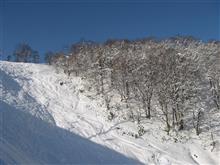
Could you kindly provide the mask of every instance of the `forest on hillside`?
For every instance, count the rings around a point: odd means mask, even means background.
[[[149,120],[153,118],[160,118],[164,125],[168,135],[171,130],[181,131],[182,130],[194,129],[198,136],[203,130],[208,129],[211,125],[210,116],[214,115],[216,111],[220,111],[220,41],[203,42],[192,37],[185,37],[177,36],[168,39],[160,40],[152,38],[148,38],[140,40],[108,40],[103,43],[98,43],[90,41],[84,41],[72,44],[66,52],[47,52],[45,56],[46,63],[53,66],[58,70],[62,70],[68,77],[75,76],[79,76],[89,81],[96,92],[96,94],[101,96],[104,100],[109,119],[111,120],[117,116],[113,110],[112,101],[115,95],[120,96],[121,108],[127,109],[126,116],[133,121],[139,123],[143,120]],[[13,60],[19,62],[39,62],[39,55],[27,44],[21,44],[15,51],[13,57],[8,57],[8,60]]]

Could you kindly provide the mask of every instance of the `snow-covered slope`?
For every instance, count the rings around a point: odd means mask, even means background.
[[[23,64],[5,63],[1,62],[1,80],[0,121],[1,128],[0,153],[0,163],[11,164],[17,163],[20,164],[31,164],[35,163],[44,164],[65,164],[69,163],[92,164],[107,164],[112,163],[127,164],[137,164],[138,162],[119,153],[66,130],[59,127],[66,127],[69,121],[72,125],[76,122],[74,114],[65,112],[65,100],[59,97],[56,88],[56,83],[50,82],[48,78],[54,77],[52,69],[46,66],[40,65]],[[46,78],[41,80],[40,75]],[[50,103],[49,108],[45,106]],[[73,103],[78,100],[71,100]],[[35,73],[30,70],[36,71]],[[65,98],[67,99],[68,95]]]
[[[2,108],[1,113],[1,122],[3,126],[1,141],[0,146],[1,152],[0,159],[4,162],[8,164],[12,164],[16,163],[21,164],[31,164],[35,163],[46,164],[67,164],[71,163],[78,164],[94,164],[123,163],[137,163],[114,151],[90,141],[77,135],[65,130],[52,125],[40,119],[36,118],[29,114],[15,109],[9,105],[2,102],[1,103]]]
[[[53,67],[45,65],[4,62],[0,61],[0,76],[1,80],[0,87],[1,92],[0,109],[0,129],[1,134],[0,149],[0,162],[11,163],[16,162],[25,164],[36,163],[53,163],[110,164],[130,164],[135,164],[139,163],[152,164],[218,164],[218,159],[219,147],[214,153],[203,149],[196,139],[183,144],[161,139],[167,138],[165,133],[158,129],[159,125],[152,124],[152,121],[146,124],[147,132],[143,137],[136,139],[130,136],[122,135],[126,132],[132,131],[135,124],[129,121],[118,121],[110,122],[106,120],[104,107],[101,100],[88,97],[83,86],[84,82],[80,77],[75,77],[67,78],[66,75],[57,72]]]

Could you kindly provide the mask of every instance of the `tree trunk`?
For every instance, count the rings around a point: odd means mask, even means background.
[[[176,112],[175,108],[172,108],[172,126],[175,127],[175,120]]]
[[[101,87],[101,94],[104,94],[104,80],[102,70],[100,72],[100,77],[101,85],[100,83]]]
[[[148,118],[150,119],[151,117],[151,101],[149,99],[147,109],[148,112],[147,117]]]
[[[167,105],[165,105],[164,109],[165,107],[165,114],[164,112],[165,116],[166,124],[167,130],[166,130],[168,135],[169,135],[170,129],[171,128],[169,122],[168,112]]]
[[[145,97],[143,96],[142,95],[142,99],[143,109],[144,109],[146,118],[147,118],[148,114],[147,110],[146,105]]]
[[[150,88],[148,85],[148,90],[149,92],[147,96],[147,112],[148,110],[147,118],[149,118],[150,120],[151,116],[151,101],[153,93],[153,90],[150,90]]]
[[[126,97],[129,98],[130,96],[129,85],[127,81],[126,81],[125,85],[126,89]]]
[[[218,98],[214,99],[214,102],[218,110],[220,109],[220,106],[218,102]]]
[[[196,131],[196,135],[199,135],[200,133],[200,121],[201,115],[201,111],[199,111],[197,117]]]

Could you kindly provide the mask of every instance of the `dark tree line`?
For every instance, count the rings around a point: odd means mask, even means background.
[[[28,63],[28,62],[35,63],[39,63],[40,61],[40,59],[39,52],[33,49],[32,49],[30,45],[26,43],[21,43],[19,44],[18,44],[13,53],[13,55],[11,55],[7,56],[7,61],[23,62]]]

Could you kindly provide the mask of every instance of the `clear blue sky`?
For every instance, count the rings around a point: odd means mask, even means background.
[[[157,0],[153,1],[143,0],[93,0],[88,1],[82,0],[8,0],[0,0],[0,47],[7,55],[11,53],[19,42],[28,42],[31,46],[42,54],[49,50],[61,50],[66,46],[83,38],[88,40],[103,41],[109,38],[125,38],[132,39],[143,38],[149,36],[155,36],[161,38],[173,36],[177,34],[186,35],[192,35],[203,40],[214,39],[220,40],[220,1],[216,0]]]

